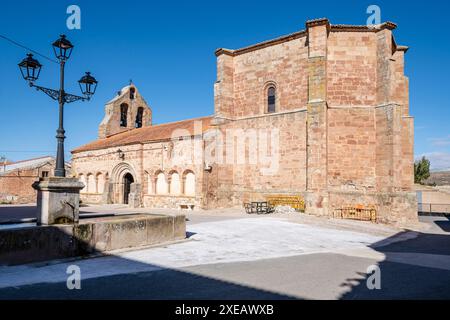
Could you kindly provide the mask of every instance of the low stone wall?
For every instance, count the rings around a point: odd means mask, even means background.
[[[19,198],[17,196],[5,193],[1,193],[0,191],[0,204],[15,204],[17,203]]]
[[[169,195],[143,195],[143,203],[144,207],[157,208],[162,208],[179,209],[179,205],[184,204],[193,204],[195,208],[200,208],[201,201],[194,197],[179,196]]]
[[[82,203],[89,204],[102,204],[104,203],[104,199],[103,194],[97,193],[80,193],[80,201],[81,199]]]
[[[376,207],[377,222],[396,225],[400,226],[418,222],[418,215],[417,198],[415,192],[372,193],[352,192],[339,192],[329,192],[328,200],[329,210],[328,214],[332,216],[334,211],[345,206],[355,206],[359,205]]]
[[[374,207],[377,214],[377,222],[399,226],[403,226],[418,222],[418,210],[416,192],[394,192],[390,193],[374,192],[344,191],[310,192],[305,191],[301,192],[295,192],[277,191],[273,194],[296,195],[304,196],[306,206],[305,213],[318,216],[333,217],[335,210],[345,207],[353,206]],[[241,206],[243,202],[258,201],[267,201],[267,196],[273,193],[261,192],[242,192],[242,199],[236,203]]]
[[[71,225],[60,225],[28,227],[0,230],[0,265],[11,265],[73,257],[128,248],[136,248],[161,243],[184,239],[186,234],[185,216],[141,215],[126,215],[122,216],[81,220],[79,224]]]
[[[27,195],[23,195],[21,196],[4,192],[0,192],[0,204],[29,204],[36,203],[36,194]]]

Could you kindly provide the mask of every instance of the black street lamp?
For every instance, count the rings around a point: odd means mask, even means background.
[[[67,39],[65,35],[60,35],[60,38],[57,40],[52,44],[55,55],[59,60],[63,60],[65,61],[70,57],[73,47],[72,43],[68,40]]]
[[[95,93],[97,85],[97,81],[93,76],[92,77],[90,72],[86,72],[86,74],[78,81],[81,91],[85,96],[90,97]]]
[[[24,79],[31,82],[37,80],[39,76],[42,65],[35,59],[34,59],[32,54],[30,53],[31,54],[27,54],[27,56],[19,65],[20,70]]]
[[[24,79],[29,82],[30,87],[35,87],[38,91],[42,91],[53,99],[59,101],[59,126],[57,130],[57,152],[55,174],[56,177],[65,177],[64,143],[65,135],[65,131],[63,126],[64,104],[74,102],[80,100],[84,101],[89,100],[95,92],[97,84],[96,79],[88,72],[78,81],[83,97],[69,94],[64,91],[64,71],[65,63],[71,55],[73,47],[72,43],[67,39],[65,35],[61,35],[59,39],[52,44],[55,55],[59,61],[60,67],[60,86],[59,90],[56,90],[35,85],[34,82],[38,79],[42,65],[35,59],[34,59],[32,54],[28,54],[24,60],[18,64],[21,72]]]

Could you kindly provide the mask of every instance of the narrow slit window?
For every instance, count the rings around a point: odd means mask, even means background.
[[[276,110],[276,91],[274,87],[269,87],[267,93],[267,101],[268,105],[267,110],[268,113],[274,113]]]

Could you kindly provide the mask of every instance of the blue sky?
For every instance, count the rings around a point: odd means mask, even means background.
[[[154,124],[212,114],[214,109],[213,89],[216,73],[214,50],[219,47],[238,48],[303,29],[306,20],[327,16],[333,24],[365,24],[368,16],[365,11],[370,4],[377,4],[381,9],[382,21],[392,21],[398,24],[395,36],[398,44],[411,46],[406,58],[406,73],[410,78],[411,113],[415,118],[415,155],[428,155],[434,168],[450,168],[450,91],[448,77],[450,73],[450,42],[447,29],[447,17],[450,7],[448,1],[433,0],[416,2],[396,1],[232,1],[109,1],[16,1],[2,2],[0,10],[0,33],[52,57],[51,42],[64,32],[76,46],[66,68],[66,90],[79,95],[79,89],[76,82],[85,71],[91,71],[100,82],[97,93],[91,102],[68,104],[65,110],[66,154],[75,147],[96,139],[98,126],[103,116],[104,103],[113,97],[117,91],[132,79],[153,110]],[[57,125],[57,104],[47,96],[30,89],[20,75],[17,64],[25,55],[26,51],[0,39],[0,154],[14,161],[54,153],[56,148],[55,133]],[[44,64],[38,84],[51,87],[57,87],[58,66],[40,57],[40,62]],[[66,9],[71,3],[81,7],[81,30],[68,30],[66,26]]]

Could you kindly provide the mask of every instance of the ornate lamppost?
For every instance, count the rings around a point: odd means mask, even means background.
[[[64,67],[72,52],[73,46],[71,42],[62,34],[59,39],[52,44],[55,55],[59,61],[60,69],[60,85],[58,90],[43,87],[35,84],[39,77],[42,66],[33,56],[32,54],[28,54],[26,58],[18,64],[23,77],[28,82],[30,86],[44,93],[59,103],[59,125],[57,131],[57,150],[55,176],[53,177],[41,178],[32,185],[37,192],[37,225],[48,225],[64,223],[78,223],[79,216],[80,191],[85,185],[76,178],[67,178],[65,170],[64,149],[65,132],[63,124],[64,116],[64,104],[73,102],[89,100],[95,92],[97,85],[97,81],[88,71],[78,82],[83,96],[79,96],[71,94],[65,92],[64,85]]]
[[[36,85],[34,82],[38,80],[42,66],[39,61],[34,58],[32,54],[27,54],[27,57],[21,61],[18,65],[24,79],[28,81],[29,85],[46,94],[53,99],[58,101],[59,105],[59,126],[57,130],[57,150],[55,174],[56,177],[65,177],[64,142],[65,136],[65,132],[63,124],[64,116],[64,104],[74,102],[79,100],[84,101],[89,100],[96,91],[97,81],[88,71],[78,82],[83,96],[79,96],[71,94],[65,92],[64,85],[64,70],[66,61],[68,60],[74,47],[71,42],[67,39],[65,35],[61,35],[59,39],[52,44],[54,52],[60,64],[60,85],[59,90],[52,89]]]

